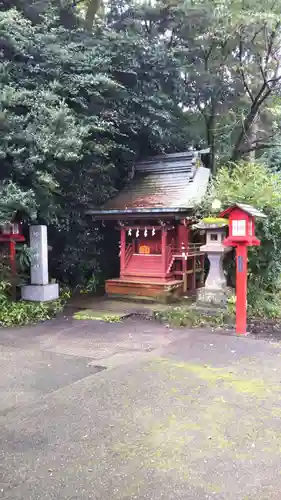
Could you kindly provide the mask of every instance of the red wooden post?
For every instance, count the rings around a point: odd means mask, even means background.
[[[205,255],[203,255],[205,254],[201,255],[200,262],[201,271],[200,276],[200,284],[203,288],[204,284],[205,270]]]
[[[10,263],[12,275],[12,284],[11,282],[12,288],[12,296],[13,300],[16,300],[16,245],[15,241],[11,240],[10,239],[9,246],[9,250],[10,256],[9,254],[10,259]]]
[[[190,227],[188,226],[186,226],[186,248],[188,248],[190,244]]]
[[[195,294],[196,292],[196,256],[195,254],[192,258],[192,271],[193,269],[192,276],[192,293]]]
[[[183,280],[183,293],[185,294],[187,291],[187,261],[186,257],[182,257],[182,262]]]
[[[126,231],[124,227],[121,227],[120,234],[120,276],[122,277],[123,273],[124,275],[125,267],[125,261],[126,243]]]
[[[236,248],[236,332],[239,334],[246,334],[247,326],[247,244],[238,244]]]
[[[161,242],[162,254],[162,268],[163,276],[166,276],[167,268],[167,230],[165,226],[162,226]]]
[[[186,249],[189,245],[190,233],[190,228],[185,225],[181,223],[178,225],[177,236],[177,247],[181,249],[183,245]]]
[[[9,248],[10,256],[10,264],[12,272],[13,278],[15,278],[16,272],[16,246],[15,241],[11,240],[10,243],[10,250]]]

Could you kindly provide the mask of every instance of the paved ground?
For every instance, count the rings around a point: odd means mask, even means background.
[[[277,500],[281,499],[281,344],[202,331],[174,331],[152,322],[129,319],[117,324],[62,319],[28,329],[0,330],[1,379],[0,422],[1,461],[0,480],[0,498],[12,500],[77,499],[200,500],[207,499],[230,500]]]

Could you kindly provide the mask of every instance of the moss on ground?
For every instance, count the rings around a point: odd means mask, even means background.
[[[128,414],[128,421],[124,422],[124,436],[112,444],[112,451],[125,466],[136,467],[164,477],[170,474],[175,474],[179,481],[188,482],[190,487],[202,490],[207,494],[219,494],[226,491],[222,476],[214,475],[209,477],[202,464],[214,461],[219,465],[225,464],[232,467],[234,462],[241,468],[250,461],[259,461],[261,456],[266,460],[281,453],[281,434],[278,423],[281,413],[281,403],[279,385],[275,385],[264,378],[254,378],[247,372],[242,372],[238,362],[229,369],[198,364],[181,362],[171,359],[158,358],[143,366],[141,370],[147,374],[152,374],[152,379],[162,380],[156,397],[161,400],[161,407],[166,410],[160,413],[154,403],[150,405],[148,400],[146,405]],[[130,391],[135,399],[134,382],[130,381],[126,398],[130,398]],[[153,397],[148,384],[147,393],[148,398]],[[273,429],[274,415],[276,415],[276,425]]]
[[[185,370],[194,374],[202,380],[215,385],[220,382],[227,386],[232,388],[241,393],[245,393],[253,395],[257,397],[264,396],[268,391],[268,386],[262,379],[244,379],[239,377],[232,372],[219,368],[188,363],[178,362],[180,363],[173,362],[172,364],[173,370],[178,369]],[[158,362],[168,366],[171,366],[171,361],[163,359]],[[280,388],[276,386],[276,391]]]
[[[119,314],[115,312],[107,311],[97,311],[89,309],[88,310],[84,310],[74,313],[73,318],[77,320],[94,320],[108,322],[120,322],[126,315],[125,313],[121,313]]]
[[[157,311],[154,315],[155,319],[168,324],[172,327],[222,327],[227,324],[231,324],[234,320],[234,316],[229,312],[227,310],[224,312],[220,310],[212,314],[205,312],[203,313],[190,308],[185,306],[180,306],[176,307],[171,307],[163,311]]]

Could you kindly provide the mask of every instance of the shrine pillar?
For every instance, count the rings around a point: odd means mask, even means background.
[[[120,230],[120,276],[122,277],[123,273],[124,275],[125,267],[125,261],[126,243],[126,231],[124,227],[121,227]]]
[[[181,247],[188,248],[189,244],[189,239],[190,237],[189,232],[190,234],[190,229],[184,222],[180,222],[180,223],[177,227],[177,248],[181,248],[179,249],[183,248]]]
[[[162,268],[163,276],[167,275],[166,274],[167,268],[167,230],[166,226],[162,226],[161,239],[162,260]]]
[[[53,282],[49,283],[48,262],[48,252],[47,231],[47,227],[43,225],[30,226],[30,248],[32,253],[31,262],[31,284],[23,286],[21,290],[23,300],[42,302],[56,300],[59,296],[59,288],[58,284]]]

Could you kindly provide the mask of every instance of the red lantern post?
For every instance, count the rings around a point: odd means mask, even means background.
[[[229,236],[224,240],[223,244],[227,246],[232,246],[236,248],[236,333],[239,334],[245,335],[247,331],[247,262],[248,246],[259,246],[260,242],[255,235],[255,218],[265,218],[266,216],[261,212],[249,205],[243,204],[235,204],[220,214],[220,217],[229,217]]]

